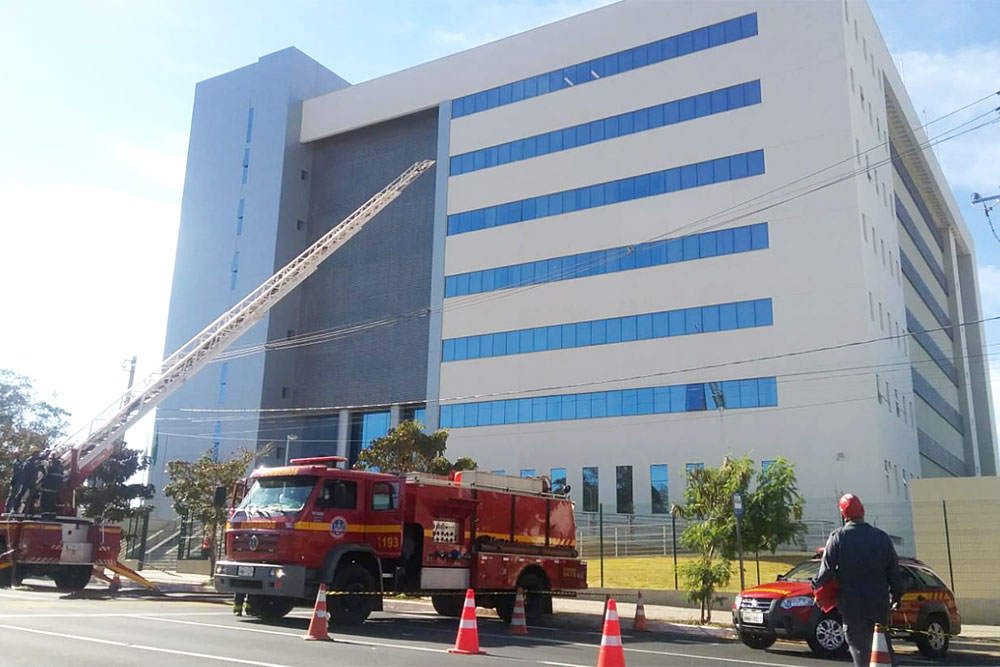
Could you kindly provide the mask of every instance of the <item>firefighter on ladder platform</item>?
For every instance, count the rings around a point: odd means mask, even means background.
[[[825,548],[820,569],[812,583],[814,590],[835,579],[838,586],[837,607],[844,625],[845,635],[854,664],[858,667],[865,667],[869,664],[875,624],[889,624],[891,608],[898,604],[904,590],[896,552],[888,534],[864,522],[865,510],[859,498],[849,492],[840,499],[839,506],[845,525],[831,533]],[[893,666],[899,664],[887,637],[888,650]]]

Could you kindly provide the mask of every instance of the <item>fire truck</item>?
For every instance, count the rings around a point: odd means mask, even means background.
[[[6,511],[0,515],[0,586],[18,584],[27,576],[51,576],[60,587],[75,590],[84,589],[93,574],[102,575],[105,568],[152,588],[152,584],[117,560],[121,547],[121,530],[119,526],[103,525],[78,516],[74,491],[112,454],[115,445],[131,427],[192,377],[252,326],[263,319],[269,310],[317,269],[322,262],[342,246],[434,164],[434,160],[423,160],[412,165],[380,191],[162,362],[159,369],[113,403],[90,423],[101,425],[88,435],[75,434],[49,452],[60,459],[67,474],[59,492],[56,512],[43,514]]]
[[[477,606],[493,607],[509,623],[518,587],[525,591],[525,615],[529,623],[552,611],[552,591],[567,595],[587,587],[586,566],[576,551],[573,503],[563,494],[552,493],[547,479],[523,478],[472,471],[456,471],[447,476],[418,473],[397,475],[342,469],[343,457],[293,459],[288,466],[256,469],[248,479],[249,490],[231,513],[226,532],[227,559],[215,564],[214,583],[220,593],[246,595],[248,613],[269,620],[279,619],[299,604],[311,605],[322,582],[330,587],[327,608],[331,624],[359,624],[382,605],[382,594],[402,593],[429,595],[438,614],[457,618],[461,613],[466,589],[475,589]]]

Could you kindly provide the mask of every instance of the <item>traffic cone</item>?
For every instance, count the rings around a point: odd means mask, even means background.
[[[869,667],[891,667],[891,659],[885,634],[884,626],[880,624],[876,624],[874,630]]]
[[[524,635],[528,634],[526,625],[524,599],[522,588],[518,588],[516,594],[515,603],[509,628],[509,633]]]
[[[480,650],[476,617],[475,595],[472,589],[468,589],[466,595],[456,641],[454,648],[449,649],[448,653],[465,654],[485,654],[485,651]]]
[[[625,667],[625,661],[619,621],[615,599],[608,599],[607,604],[607,609],[604,622],[597,667]]]
[[[633,627],[633,631],[645,632],[649,631],[647,624],[645,613],[643,600],[641,591],[638,591],[638,595],[637,600],[635,616]]]
[[[326,598],[327,590],[325,584],[320,584],[314,609],[314,613],[310,622],[307,632],[302,638],[306,640],[312,640],[331,641],[328,632],[328,615],[326,605]]]

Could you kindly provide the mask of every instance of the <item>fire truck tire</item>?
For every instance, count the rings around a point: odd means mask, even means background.
[[[79,591],[84,589],[91,579],[93,566],[87,565],[81,566],[63,566],[51,575],[57,587],[56,588],[74,591]]]
[[[295,606],[295,601],[291,599],[278,597],[250,595],[248,601],[248,610],[251,614],[260,618],[266,621],[275,621],[280,619],[287,615]]]
[[[525,614],[526,622],[530,624],[537,623],[548,610],[548,601],[545,594],[549,589],[549,585],[543,576],[535,572],[526,572],[519,577],[517,585],[524,591],[525,599]],[[500,597],[496,609],[499,616],[505,623],[510,623],[513,613],[514,601],[514,595],[505,595]]]
[[[446,617],[457,618],[461,616],[462,611],[464,604],[464,596],[456,594],[450,595],[435,595],[431,596],[434,609],[440,615]]]
[[[374,577],[363,565],[356,563],[351,563],[340,569],[335,575],[332,590],[339,592],[349,592],[366,593],[359,595],[332,595],[328,597],[328,605],[329,621],[331,625],[359,625],[366,620],[375,607],[376,597],[371,594],[377,591]]]

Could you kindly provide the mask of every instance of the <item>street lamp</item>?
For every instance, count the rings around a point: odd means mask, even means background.
[[[297,440],[299,436],[296,434],[288,434],[286,437],[286,444],[284,460],[284,465],[289,465],[291,442]]]

